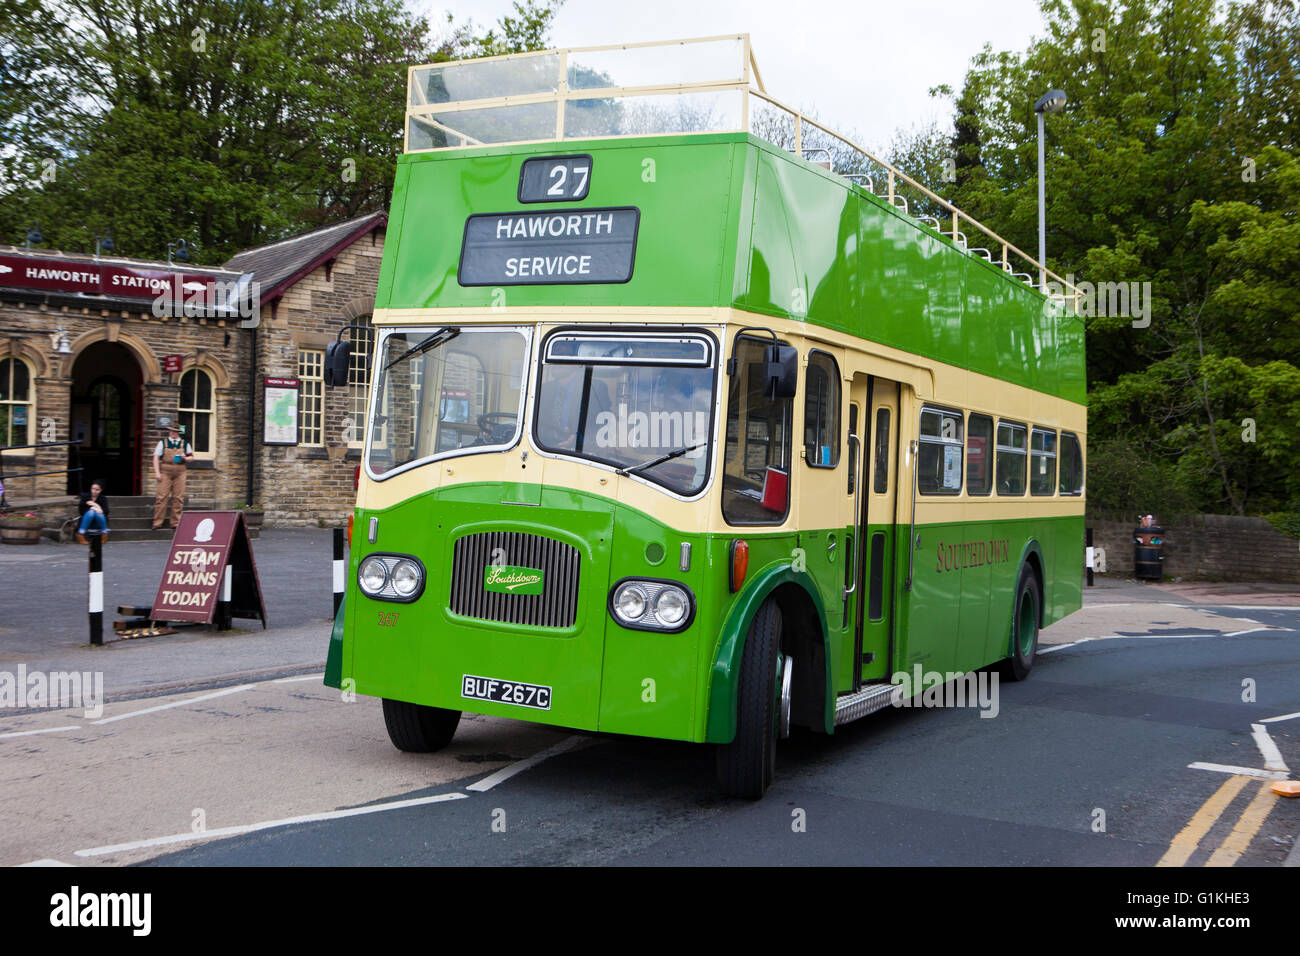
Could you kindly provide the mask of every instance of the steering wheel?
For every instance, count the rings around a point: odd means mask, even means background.
[[[512,412],[493,412],[479,415],[476,420],[481,433],[493,444],[503,444],[507,442],[513,437],[517,419],[516,414]]]

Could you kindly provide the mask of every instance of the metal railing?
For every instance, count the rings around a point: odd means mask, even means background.
[[[995,264],[1011,277],[1025,282],[1052,298],[1072,299],[1077,311],[1079,290],[1059,275],[910,176],[829,127],[767,94],[747,33],[670,41],[558,49],[409,67],[405,146],[407,152],[656,135],[748,132],[806,161],[808,153],[830,159],[809,164],[829,169],[968,254]],[[963,224],[989,238],[990,245],[971,248]],[[946,220],[908,208],[925,203]],[[684,82],[662,82],[673,71],[692,77]],[[905,188],[919,194],[911,202],[900,192]],[[1063,291],[1049,292],[1049,277]],[[616,71],[634,82],[617,83]],[[875,182],[883,181],[884,193],[876,192]]]
[[[64,441],[60,442],[46,442],[26,445],[8,446],[0,447],[0,485],[9,480],[46,476],[59,474],[68,475],[82,473],[84,470],[80,463],[80,441]],[[5,471],[6,454],[12,452],[41,449],[51,447],[73,447],[76,466],[62,469],[13,474]],[[0,509],[9,507],[6,499],[7,489],[0,491]]]

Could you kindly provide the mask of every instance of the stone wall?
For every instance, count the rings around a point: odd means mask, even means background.
[[[171,354],[185,355],[184,370],[199,366],[211,376],[214,388],[212,453],[191,468],[186,492],[199,495],[244,497],[246,490],[248,403],[248,369],[247,331],[221,320],[198,318],[157,318],[147,312],[61,307],[40,303],[0,302],[0,322],[7,333],[0,340],[0,358],[18,356],[34,372],[35,400],[27,443],[71,440],[74,421],[71,386],[77,358],[104,343],[116,344],[134,380],[125,382],[139,404],[132,412],[138,425],[136,451],[142,494],[152,494],[155,486],[150,455],[163,433],[153,425],[157,415],[176,414],[180,375],[162,373],[160,357]],[[69,467],[68,449],[64,447],[5,454],[5,471],[52,471]],[[8,498],[42,499],[65,494],[66,479],[62,474],[5,482]],[[60,355],[54,350],[51,335],[59,327],[68,334],[72,355]],[[133,494],[132,488],[113,487],[109,495]]]
[[[383,230],[362,237],[341,252],[328,270],[323,264],[294,285],[278,303],[273,313],[269,306],[263,308],[263,323],[259,333],[259,365],[263,376],[297,378],[299,349],[322,350],[337,337],[340,328],[352,322],[367,322],[373,310],[383,247]],[[355,502],[355,468],[360,462],[361,428],[348,429],[349,393],[347,386],[323,390],[324,422],[321,446],[265,446],[258,434],[253,452],[260,457],[260,470],[256,498],[265,509],[267,525],[343,525]],[[262,396],[260,388],[255,399],[261,415]]]
[[[1161,524],[1164,531],[1164,573],[1166,580],[1178,577],[1231,581],[1262,581],[1300,584],[1300,540],[1281,533],[1262,518],[1209,515],[1200,515]],[[1094,530],[1094,545],[1106,548],[1107,577],[1133,577],[1135,522],[1091,521],[1087,524]]]

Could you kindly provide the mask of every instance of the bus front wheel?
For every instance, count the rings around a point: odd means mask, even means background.
[[[395,747],[402,751],[420,753],[437,751],[447,746],[452,740],[461,716],[461,712],[388,699],[383,699],[383,712],[386,728],[391,741]]]
[[[779,732],[782,680],[780,650],[782,623],[781,613],[775,601],[769,599],[759,608],[747,635],[740,665],[736,733],[733,742],[717,746],[717,773],[719,786],[726,795],[750,799],[761,798],[774,777],[776,740]]]
[[[1001,676],[1010,681],[1020,681],[1027,678],[1033,666],[1037,648],[1039,611],[1042,602],[1037,576],[1030,566],[1024,565],[1021,570],[1018,582],[1011,629],[1011,655],[1000,663]]]

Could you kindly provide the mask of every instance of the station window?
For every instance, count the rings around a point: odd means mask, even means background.
[[[182,374],[180,386],[179,422],[186,427],[185,437],[191,445],[196,456],[211,457],[213,453],[212,421],[214,409],[214,391],[211,376],[203,369],[193,368]]]
[[[1057,436],[1055,431],[1036,428],[1031,431],[1030,482],[1030,494],[1042,496],[1055,494],[1057,463]]]
[[[323,350],[299,350],[298,355],[298,377],[300,381],[299,412],[299,444],[309,446],[323,446],[324,416]]]
[[[837,364],[832,356],[823,352],[812,352],[810,357],[806,379],[804,430],[805,460],[811,467],[836,468],[840,454],[840,378]]]
[[[918,489],[921,494],[960,494],[962,483],[963,419],[960,412],[940,409],[924,408],[921,413],[918,458]]]
[[[1025,425],[1010,422],[1000,421],[997,428],[996,463],[996,477],[998,494],[1006,496],[1020,496],[1025,494],[1027,461],[1027,429]]]
[[[371,356],[374,349],[375,337],[369,315],[353,319],[354,328],[348,329],[351,346],[348,375],[348,415],[345,425],[345,439],[349,447],[359,447],[363,446],[371,380],[370,376]],[[375,440],[382,441],[378,433]]]
[[[793,406],[793,399],[774,399],[765,394],[762,372],[768,342],[740,337],[733,348],[737,371],[730,376],[727,412],[722,504],[723,516],[729,523],[743,525],[780,524],[788,513]]]
[[[991,465],[994,433],[994,422],[989,416],[973,413],[969,416],[966,455],[966,469],[967,493],[973,495],[990,495],[992,488],[993,478]]]
[[[1063,432],[1061,436],[1059,490],[1061,495],[1082,495],[1084,480],[1083,458],[1079,439],[1075,435]]]
[[[24,360],[16,358],[0,359],[0,445],[11,446],[31,444],[33,410],[32,405],[32,373]]]

